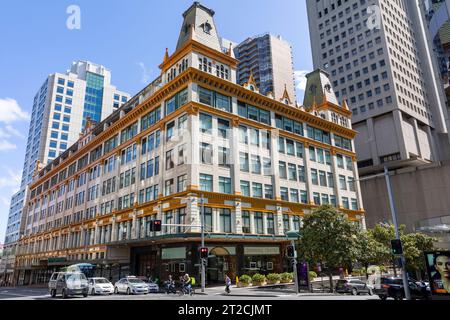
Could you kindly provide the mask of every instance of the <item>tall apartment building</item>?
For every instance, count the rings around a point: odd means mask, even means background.
[[[129,274],[166,278],[170,272],[175,278],[186,272],[199,279],[199,263],[201,200],[204,196],[205,243],[209,250],[207,283],[223,282],[225,272],[231,277],[244,273],[288,271],[291,264],[284,254],[287,244],[286,231],[299,229],[303,216],[320,204],[329,203],[339,208],[354,223],[365,227],[353,142],[356,132],[351,129],[349,109],[339,107],[325,72],[319,70],[309,76],[307,86],[316,88],[316,103],[305,108],[259,93],[253,80],[243,86],[237,83],[237,61],[232,50],[222,47],[214,20],[214,11],[196,2],[185,12],[176,50],[171,56],[167,51],[161,66],[161,75],[117,111],[97,125],[88,126],[81,139],[37,174],[31,185],[24,212],[26,218],[24,235],[19,242],[16,262],[15,283],[22,284],[45,282],[55,269],[78,262],[90,262],[97,266],[95,274],[117,279]],[[162,232],[149,231],[153,219],[163,220]]]
[[[49,163],[68,149],[68,147],[77,141],[88,117],[93,121],[100,122],[130,99],[130,95],[120,91],[111,85],[111,73],[103,66],[86,61],[77,61],[72,63],[71,68],[65,73],[55,73],[48,76],[34,97],[24,163],[20,190],[12,196],[5,239],[5,257],[8,261],[1,264],[11,272],[14,259],[13,253],[8,259],[9,252],[14,252],[14,246],[20,235],[23,204],[26,197],[27,186],[31,181],[37,165]]]
[[[359,162],[360,174],[383,170],[384,165],[394,168],[424,164],[445,158],[449,151],[448,126],[448,117],[445,103],[436,74],[437,67],[432,56],[431,44],[428,34],[420,0],[399,1],[377,0],[319,0],[307,2],[311,41],[315,68],[325,68],[331,75],[333,86],[340,101],[346,98],[353,115],[352,120],[354,129],[359,133],[355,141]]]
[[[279,36],[274,36],[270,34],[259,35],[245,40],[234,48],[234,52],[236,57],[239,61],[237,72],[237,80],[239,84],[247,83],[252,75],[260,92],[265,95],[271,93],[275,99],[282,100],[289,99],[292,104],[296,102],[295,84],[293,63],[292,48],[290,44]]]

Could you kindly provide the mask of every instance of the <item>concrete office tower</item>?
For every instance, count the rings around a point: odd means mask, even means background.
[[[237,73],[237,78],[238,84],[243,84],[248,82],[252,73],[257,86],[262,94],[267,95],[272,92],[274,98],[280,101],[285,99],[285,90],[291,103],[296,103],[294,71],[293,66],[292,48],[290,44],[279,36],[276,37],[269,34],[265,34],[259,36],[248,38],[237,46],[234,50],[236,57],[239,61]]]
[[[24,163],[20,190],[12,196],[5,239],[5,255],[12,250],[15,242],[19,239],[20,233],[23,202],[26,197],[27,186],[31,181],[37,165],[44,165],[49,163],[62,153],[66,151],[68,147],[78,140],[88,116],[92,121],[99,122],[116,110],[130,98],[129,94],[120,91],[111,85],[111,73],[103,66],[86,61],[77,61],[72,63],[71,68],[65,73],[55,73],[48,76],[34,97]]]
[[[302,217],[321,204],[330,203],[347,215],[349,220],[364,229],[364,215],[359,188],[353,141],[356,134],[349,123],[350,111],[338,104],[325,73],[319,70],[308,77],[308,88],[314,88],[316,104],[303,108],[259,93],[251,78],[243,87],[235,81],[238,62],[231,49],[224,51],[214,20],[214,11],[196,2],[184,13],[176,52],[164,54],[160,76],[116,112],[99,124],[89,127],[77,143],[38,173],[31,184],[24,211],[26,231],[20,241],[16,263],[15,284],[45,283],[54,269],[79,262],[88,262],[96,265],[95,275],[110,277],[115,281],[127,274],[165,278],[171,273],[175,278],[186,272],[195,277],[199,283],[199,249],[201,241],[201,199],[204,198],[205,244],[209,249],[208,284],[223,282],[225,272],[232,278],[249,270],[286,271],[291,267],[284,254],[288,243],[286,232],[299,229]],[[155,218],[163,223],[161,232],[151,232],[150,225]]]
[[[353,113],[353,128],[360,133],[355,140],[361,175],[382,170],[384,165],[394,168],[424,164],[443,159],[448,151],[448,118],[445,104],[436,75],[436,66],[431,58],[430,42],[418,0],[399,1],[377,0],[318,0],[307,2],[307,6],[312,49],[315,68],[323,68],[331,74],[333,87],[340,101],[347,98],[350,109]]]

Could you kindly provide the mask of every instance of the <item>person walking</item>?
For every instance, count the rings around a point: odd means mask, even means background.
[[[225,292],[228,294],[230,294],[231,290],[230,289],[231,284],[231,280],[227,274],[225,278],[225,283],[226,287],[225,288]]]

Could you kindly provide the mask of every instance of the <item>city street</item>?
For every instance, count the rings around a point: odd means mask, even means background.
[[[295,296],[293,292],[289,290],[269,289],[241,288],[231,287],[232,293],[227,296],[223,291],[223,287],[206,288],[204,295],[200,291],[200,289],[196,289],[197,294],[194,296],[181,296],[173,294],[169,295],[161,293],[157,294],[139,295],[122,295],[100,296],[76,297],[68,298],[68,300],[119,300],[123,301],[128,300],[198,300],[295,300],[354,300],[379,300],[378,296],[361,295],[357,296],[333,294],[327,293],[301,293]],[[62,297],[51,298],[46,288],[16,287],[18,288],[0,288],[0,300],[53,300],[62,301]]]

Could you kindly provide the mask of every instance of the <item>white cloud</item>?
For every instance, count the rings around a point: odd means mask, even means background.
[[[7,132],[11,134],[13,136],[21,138],[25,138],[25,136],[19,131],[12,126],[11,125],[7,125],[5,128]]]
[[[21,108],[16,100],[10,98],[6,98],[4,99],[0,99],[0,122],[9,123],[16,121],[28,120],[29,118],[29,114],[21,109]]]
[[[296,89],[300,91],[305,91],[307,82],[306,75],[311,72],[306,70],[302,70],[300,71],[295,71],[294,73],[295,79]]]
[[[150,80],[150,77],[151,71],[147,69],[147,68],[143,62],[139,62],[138,64],[141,69],[142,74],[141,78],[141,82],[144,84],[148,84]]]
[[[18,147],[16,145],[11,143],[8,141],[4,139],[0,139],[0,151],[14,150]]]
[[[21,182],[21,173],[19,172],[15,172],[11,169],[7,167],[3,167],[4,171],[0,177],[0,189],[7,188],[13,191],[13,193],[17,192],[19,190]]]

